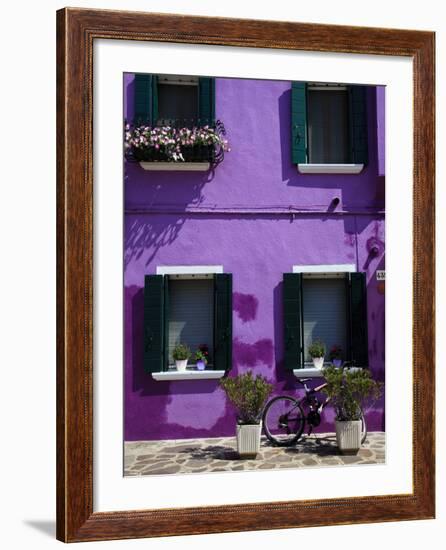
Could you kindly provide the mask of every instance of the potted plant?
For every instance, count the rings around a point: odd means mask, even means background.
[[[337,368],[341,367],[343,362],[342,359],[342,350],[341,346],[337,345],[332,346],[329,353],[329,358],[333,366],[337,367]]]
[[[314,367],[320,370],[323,368],[325,352],[326,352],[326,346],[322,341],[317,339],[311,343],[308,349],[308,353],[312,359]]]
[[[207,364],[209,359],[209,350],[207,345],[205,344],[201,344],[195,353],[195,357],[197,370],[205,370]]]
[[[181,344],[176,345],[174,349],[172,354],[175,361],[176,369],[179,371],[185,371],[187,366],[188,360],[190,358],[191,354],[190,350],[188,346],[180,343]]]
[[[330,399],[335,409],[335,420],[337,444],[342,454],[357,454],[361,446],[361,434],[364,405],[368,400],[378,398],[382,390],[382,383],[373,380],[368,369],[349,370],[336,368],[332,365],[324,369],[324,376],[326,380],[326,386],[322,389]]]
[[[237,442],[237,451],[241,458],[255,458],[260,449],[260,439],[262,427],[261,417],[264,405],[273,388],[271,384],[267,382],[266,378],[260,375],[253,377],[251,370],[246,373],[230,378],[229,377],[221,379],[220,383],[237,412],[236,438]]]

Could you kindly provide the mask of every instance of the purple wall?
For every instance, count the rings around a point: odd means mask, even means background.
[[[360,175],[300,175],[290,161],[290,82],[216,79],[216,117],[224,121],[231,149],[214,173],[145,172],[137,165],[125,165],[125,440],[132,440],[224,436],[234,434],[235,415],[216,381],[192,381],[158,382],[144,372],[142,360],[143,285],[145,274],[156,273],[156,265],[224,265],[224,270],[233,274],[233,366],[231,375],[251,369],[266,376],[275,385],[275,391],[295,393],[295,378],[283,369],[282,302],[282,276],[296,264],[356,264],[359,271],[367,271],[370,367],[375,376],[384,379],[384,296],[376,281],[375,270],[384,268],[384,177],[380,175],[378,154],[384,134],[378,133],[377,111],[384,124],[384,94],[377,96],[375,87],[368,89],[369,136],[369,164]],[[384,429],[384,412],[381,402],[368,415],[369,430]],[[132,118],[133,75],[125,75],[126,117]],[[335,196],[342,201],[334,211],[329,205]],[[369,251],[376,244],[379,256],[371,259]],[[331,429],[326,423],[320,429]]]

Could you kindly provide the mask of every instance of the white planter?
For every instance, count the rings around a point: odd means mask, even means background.
[[[324,357],[313,357],[312,359],[314,367],[320,370],[322,370],[324,363]]]
[[[185,371],[187,366],[188,360],[186,359],[184,360],[175,360],[175,363],[177,371]]]
[[[361,447],[361,420],[353,421],[339,421],[335,420],[336,432],[336,436],[337,444],[342,454],[351,454],[355,455]]]
[[[236,427],[237,451],[241,458],[255,458],[260,449],[260,441],[262,426],[262,421],[258,424],[252,425],[243,425],[237,424]]]
[[[198,171],[200,172],[207,171],[210,169],[210,162],[169,162],[165,161],[151,162],[146,162],[142,161],[139,164],[144,170],[149,171]]]

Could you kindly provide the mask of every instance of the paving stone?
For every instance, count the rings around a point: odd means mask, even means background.
[[[318,465],[318,462],[315,460],[311,458],[307,458],[303,460],[302,463],[303,464],[307,466],[313,466]]]
[[[339,457],[344,464],[352,464],[357,463],[361,461],[361,459],[359,456],[349,455],[343,455]]]
[[[364,457],[369,457],[373,456],[374,453],[371,450],[367,449],[361,449],[359,452],[359,456]]]
[[[202,473],[208,471],[231,471],[262,470],[286,468],[300,468],[310,466],[336,466],[348,464],[370,464],[383,463],[385,459],[385,434],[381,432],[372,432],[357,456],[340,455],[333,434],[320,434],[302,438],[294,447],[276,447],[263,437],[260,451],[255,459],[242,459],[238,456],[234,437],[184,440],[125,442],[125,461],[124,475],[133,477],[138,476],[178,473]]]
[[[149,473],[152,475],[171,474],[176,473],[180,471],[180,466],[176,465],[170,465],[172,466],[164,467],[166,468],[152,470],[152,469],[144,471],[147,473]]]

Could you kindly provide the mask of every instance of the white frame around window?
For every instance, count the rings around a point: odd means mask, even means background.
[[[315,265],[293,265],[292,272],[295,273],[302,273],[305,277],[328,278],[339,278],[343,277],[345,273],[357,272],[357,268],[355,264],[317,264]]]
[[[182,266],[166,265],[164,266],[157,266],[156,270],[156,274],[161,275],[169,275],[184,278],[188,278],[192,279],[197,278],[209,278],[216,274],[220,274],[224,273],[223,265],[202,265]]]
[[[292,272],[295,273],[302,273],[304,278],[340,278],[344,277],[345,273],[350,273],[358,271],[355,264],[322,264],[320,265],[293,265]],[[316,378],[323,377],[323,372],[319,369],[309,366],[305,366],[300,369],[293,369],[293,373],[296,378]]]
[[[193,86],[198,86],[199,82],[199,76],[177,75],[157,75],[159,83],[164,84],[184,85]]]

